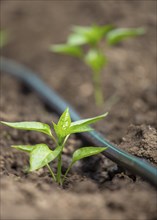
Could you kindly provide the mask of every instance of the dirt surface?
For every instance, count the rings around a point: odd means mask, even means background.
[[[116,144],[121,148],[157,166],[156,100],[156,1],[120,1],[43,1],[21,1],[12,0],[8,1],[1,1],[1,27],[9,30],[10,41],[7,46],[3,48],[2,55],[11,58],[28,66],[38,73],[43,79],[78,110],[83,117],[89,117],[109,110],[109,116],[103,121],[96,124],[95,128],[104,134],[108,139]],[[75,165],[71,171],[63,188],[58,187],[52,180],[47,169],[45,168],[33,173],[27,173],[28,155],[9,147],[13,144],[35,144],[44,142],[53,147],[53,142],[44,135],[33,132],[18,131],[1,125],[0,140],[1,158],[0,162],[1,188],[1,220],[8,220],[18,219],[22,220],[55,219],[75,219],[132,220],[156,220],[157,207],[157,192],[152,186],[140,178],[119,167],[113,162],[101,155],[89,158]],[[89,69],[73,58],[58,55],[48,52],[49,44],[64,42],[71,25],[88,25],[93,23],[104,24],[112,23],[122,27],[146,27],[147,33],[142,37],[129,40],[113,48],[106,48],[106,53],[110,61],[103,73],[102,77],[105,100],[105,105],[101,108],[96,108],[94,103],[92,86]],[[45,122],[50,124],[52,120],[56,122],[58,118],[56,114],[48,109],[35,94],[26,90],[19,82],[5,74],[1,75],[1,101],[0,120],[11,121],[18,121],[29,120]],[[77,136],[73,135],[69,141],[63,156],[63,173],[70,162],[70,156],[74,149],[85,145]],[[111,96],[115,97],[116,103],[112,102]],[[56,170],[56,161],[52,165]]]

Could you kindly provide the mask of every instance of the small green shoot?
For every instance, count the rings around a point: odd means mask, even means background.
[[[1,30],[0,33],[0,48],[4,47],[8,42],[8,35],[6,31],[5,30]]]
[[[93,124],[100,120],[104,119],[108,113],[96,117],[80,120],[75,122],[71,122],[71,119],[68,107],[63,113],[59,119],[58,123],[56,124],[52,121],[53,130],[55,134],[52,134],[50,126],[46,124],[39,122],[7,122],[1,121],[1,124],[7,125],[7,126],[21,130],[30,130],[39,132],[47,135],[53,139],[55,145],[55,149],[51,150],[47,145],[43,143],[34,145],[13,145],[12,147],[18,150],[28,153],[30,157],[29,161],[30,165],[29,171],[34,171],[46,166],[47,166],[54,181],[61,185],[62,185],[68,173],[71,168],[77,161],[90,156],[100,153],[106,149],[105,147],[93,147],[91,146],[78,149],[74,152],[72,156],[72,160],[64,175],[62,173],[62,153],[65,146],[66,142],[70,135],[74,133],[87,132],[93,130],[89,125]],[[58,160],[57,172],[55,175],[49,163],[56,159]]]
[[[68,55],[79,58],[88,66],[89,66],[92,71],[92,76],[94,89],[94,93],[95,101],[98,106],[103,105],[104,101],[103,93],[101,83],[101,73],[103,69],[107,63],[107,58],[104,53],[103,40],[106,40],[107,46],[112,46],[117,44],[125,39],[137,36],[143,35],[146,31],[142,28],[117,28],[112,25],[106,25],[102,26],[95,25],[91,26],[74,26],[70,34],[67,39],[67,42],[64,44],[51,45],[50,50],[57,53]],[[85,51],[84,48],[85,44],[86,46]]]

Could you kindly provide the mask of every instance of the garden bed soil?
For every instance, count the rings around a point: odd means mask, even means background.
[[[92,1],[14,1],[1,1],[2,27],[8,29],[10,34],[10,41],[2,52],[3,56],[9,57],[28,66],[38,73],[47,83],[74,106],[83,117],[91,117],[108,110],[110,115],[104,120],[98,123],[94,127],[110,140],[126,151],[157,166],[156,99],[156,54],[155,47],[156,43],[155,34],[156,18],[155,11],[156,1],[120,1]],[[1,125],[0,140],[1,158],[0,162],[1,190],[1,219],[6,220],[18,219],[22,220],[57,219],[75,219],[132,220],[156,220],[157,198],[156,189],[139,177],[132,174],[117,165],[108,159],[101,155],[85,159],[75,165],[69,174],[63,188],[56,185],[49,174],[48,170],[44,168],[32,173],[27,173],[26,168],[28,164],[28,155],[9,147],[13,144],[28,144],[46,143],[53,148],[53,142],[42,133],[18,131]],[[69,31],[70,26],[74,24],[87,25],[93,23],[104,24],[113,23],[122,27],[133,27],[143,26],[147,27],[147,33],[142,37],[126,41],[112,49],[106,48],[106,53],[110,61],[103,74],[103,88],[105,99],[105,105],[99,109],[95,107],[93,96],[89,69],[73,58],[56,55],[49,52],[47,47],[52,43],[59,43],[64,41]],[[39,121],[51,124],[52,120],[56,122],[59,118],[52,110],[43,104],[39,97],[18,81],[3,73],[1,77],[1,109],[0,120],[9,121]],[[69,140],[63,156],[63,173],[70,162],[70,156],[75,149],[85,145],[78,136],[73,135]],[[56,161],[52,166],[56,171]]]

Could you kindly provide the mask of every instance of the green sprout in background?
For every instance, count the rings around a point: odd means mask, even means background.
[[[39,122],[5,122],[1,121],[2,124],[18,129],[23,130],[30,130],[40,132],[45,134],[49,136],[53,141],[55,145],[55,149],[51,150],[47,145],[43,143],[34,145],[17,145],[12,147],[25,152],[29,153],[30,158],[29,163],[30,161],[30,166],[29,171],[34,171],[46,166],[49,170],[51,174],[54,181],[61,185],[63,184],[66,177],[73,164],[79,160],[90,156],[95,155],[105,150],[105,147],[95,147],[91,146],[85,147],[78,149],[73,153],[71,162],[64,175],[62,173],[62,153],[65,146],[67,140],[71,134],[76,133],[87,132],[93,130],[89,125],[94,123],[100,120],[104,119],[107,113],[93,118],[85,119],[74,122],[71,122],[71,119],[68,107],[63,113],[60,118],[56,125],[53,121],[52,123],[54,130],[54,135],[52,134],[50,126],[46,124]],[[51,167],[49,164],[51,162],[56,159],[58,160],[57,172],[55,175]]]
[[[0,33],[0,48],[1,48],[7,44],[8,42],[8,35],[6,31],[5,30],[1,30]]]
[[[111,25],[100,26],[95,25],[91,26],[73,26],[72,31],[68,37],[67,42],[64,44],[51,45],[50,48],[51,51],[76,57],[80,59],[87,65],[91,68],[92,72],[92,76],[94,89],[94,93],[95,101],[97,105],[101,105],[104,103],[104,99],[102,90],[101,79],[101,73],[103,69],[107,63],[107,58],[104,54],[103,47],[104,49],[102,40],[106,40],[107,45],[112,46],[117,44],[125,39],[141,35],[145,33],[145,30],[142,28],[116,28]],[[86,44],[88,48],[83,48]]]

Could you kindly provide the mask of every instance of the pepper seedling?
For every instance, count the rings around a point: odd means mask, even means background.
[[[103,69],[107,63],[107,58],[104,53],[104,49],[102,40],[106,40],[107,45],[111,46],[117,44],[125,39],[141,35],[145,33],[145,30],[142,28],[117,28],[112,25],[108,25],[102,26],[95,25],[91,26],[76,26],[72,27],[72,31],[68,37],[67,42],[63,44],[50,45],[50,50],[54,52],[73,56],[78,58],[82,60],[85,64],[89,66],[92,71],[92,76],[94,89],[94,93],[95,101],[97,105],[102,105],[104,102],[101,80],[101,73]],[[84,49],[83,46],[87,46]]]
[[[87,132],[93,130],[89,125],[94,123],[105,118],[107,113],[100,115],[96,117],[80,120],[75,122],[71,122],[71,119],[68,107],[63,113],[59,119],[58,123],[56,124],[52,122],[54,133],[54,135],[52,134],[50,126],[46,124],[39,122],[7,122],[1,121],[2,124],[18,129],[23,130],[30,130],[40,132],[45,134],[49,136],[53,140],[55,145],[55,149],[51,150],[47,145],[43,143],[34,145],[13,145],[12,147],[25,152],[29,153],[30,158],[29,160],[30,166],[29,171],[34,171],[46,166],[47,166],[52,176],[53,180],[57,182],[58,184],[62,185],[68,173],[71,168],[77,161],[90,156],[95,155],[105,150],[105,147],[95,147],[91,146],[85,147],[78,149],[73,153],[71,162],[64,175],[62,175],[62,153],[65,146],[67,140],[71,134],[76,133]],[[57,174],[54,174],[49,164],[51,162],[56,159],[58,160],[57,169]]]

